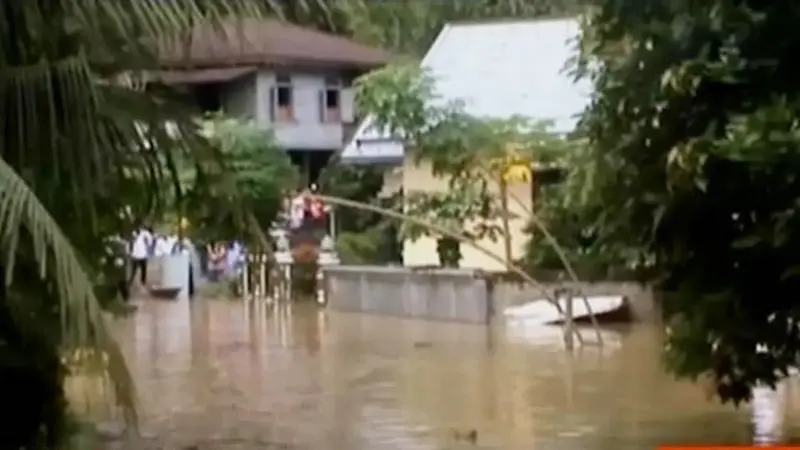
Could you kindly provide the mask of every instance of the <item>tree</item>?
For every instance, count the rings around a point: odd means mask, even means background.
[[[275,9],[277,15],[293,23],[347,36],[370,45],[375,45],[402,54],[413,56],[422,55],[430,46],[444,25],[454,21],[541,17],[577,13],[583,2],[576,0],[459,0],[437,1],[405,0],[374,1],[368,0],[339,0],[335,2],[326,2],[319,0],[266,0],[270,7]]]
[[[422,55],[430,46],[445,24],[455,21],[513,18],[527,18],[566,14],[577,11],[580,2],[573,0],[465,0],[431,1],[408,0],[390,1],[346,0],[337,3],[332,10],[334,17],[338,17],[336,29],[366,43],[379,45],[384,48],[403,54],[412,55]]]
[[[618,273],[643,277],[652,262],[647,259],[648,252],[639,247],[626,245],[609,232],[614,230],[604,226],[608,213],[603,199],[595,194],[595,180],[598,175],[593,150],[584,139],[573,139],[569,150],[549,155],[546,167],[534,176],[538,191],[535,201],[536,215],[541,223],[552,235],[569,262],[578,272],[581,278],[605,279]],[[560,271],[565,269],[561,257],[546,236],[532,227],[525,254],[525,263],[528,270]]]
[[[466,183],[465,179],[453,177],[448,182],[448,189],[442,192],[433,192],[405,190],[403,201],[403,212],[413,217],[422,218],[427,222],[435,224],[452,232],[466,235],[470,240],[475,241],[488,237],[496,240],[500,227],[489,220],[497,210],[484,183]],[[436,242],[436,249],[442,267],[459,267],[462,257],[459,239],[448,235],[438,235]],[[406,223],[401,226],[401,235],[407,239],[415,240],[430,234],[430,230],[425,227],[414,224]]]
[[[593,190],[606,208],[603,227],[620,242],[643,249],[654,258],[661,288],[666,291],[663,307],[667,328],[666,356],[670,369],[680,376],[709,375],[721,400],[738,402],[749,398],[754,384],[774,385],[798,360],[800,350],[799,313],[795,300],[800,294],[797,260],[800,193],[800,129],[796,118],[800,112],[800,84],[794,58],[800,46],[800,33],[795,26],[800,10],[789,2],[697,2],[671,1],[659,3],[596,0],[584,24],[580,73],[592,79],[597,92],[583,120],[598,169]]]
[[[358,82],[358,104],[360,109],[372,115],[375,127],[405,142],[407,151],[418,161],[429,164],[434,175],[444,178],[449,186],[444,192],[423,192],[406,190],[404,202],[405,213],[424,218],[446,228],[464,233],[473,240],[487,238],[503,240],[505,250],[503,257],[507,264],[511,264],[513,243],[508,223],[512,212],[508,201],[516,202],[527,216],[532,216],[532,212],[523,199],[513,196],[508,188],[509,182],[531,182],[531,167],[534,162],[565,151],[569,144],[566,140],[548,131],[548,123],[536,123],[521,117],[499,120],[479,119],[466,114],[458,102],[447,103],[436,97],[433,78],[417,66],[393,66],[364,76]],[[449,237],[439,237],[440,258],[443,264],[452,265],[461,258]],[[403,230],[406,237],[414,239],[426,234],[427,229],[406,225]]]
[[[182,171],[182,181],[185,185],[187,206],[185,210],[192,223],[199,225],[205,236],[198,236],[209,239],[232,239],[245,234],[250,227],[247,220],[251,216],[260,229],[268,229],[274,223],[283,207],[283,201],[299,181],[299,174],[285,150],[279,147],[271,131],[260,128],[255,124],[214,114],[200,122],[201,132],[220,153],[220,159],[210,161],[193,159]],[[246,212],[246,217],[242,217],[242,212]]]
[[[347,264],[382,264],[398,261],[400,257],[397,247],[395,225],[390,219],[374,213],[347,208],[338,208],[332,214],[336,237],[336,249],[341,260]],[[384,167],[369,165],[356,165],[334,164],[324,169],[319,179],[319,190],[327,195],[367,203],[376,202],[387,206],[394,202],[396,195],[391,195],[386,198],[378,198],[384,187]]]
[[[373,118],[374,126],[403,141],[407,150],[416,152],[422,161],[422,155],[433,157],[434,169],[438,173],[441,152],[449,151],[455,146],[463,147],[466,142],[459,135],[459,130],[466,125],[465,117],[456,114],[455,109],[434,106],[430,104],[434,96],[432,80],[414,66],[392,66],[364,76],[357,81],[358,89],[357,101],[359,109]],[[452,176],[448,181],[450,189],[444,192],[429,192],[404,189],[402,207],[405,214],[417,217],[423,217],[439,226],[458,233],[465,232],[475,240],[495,230],[485,224],[490,215],[492,203],[486,190],[486,184]],[[454,240],[452,236],[437,236],[437,246],[440,262],[443,266],[458,266],[461,259],[458,240]],[[414,240],[430,233],[428,229],[404,222],[399,233],[406,238]],[[468,223],[476,225],[473,230],[463,230]]]

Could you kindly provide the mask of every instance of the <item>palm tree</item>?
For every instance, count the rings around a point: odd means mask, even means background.
[[[136,75],[158,67],[154,43],[179,38],[198,21],[215,21],[228,15],[258,13],[258,3],[246,0],[166,0],[162,1],[80,0],[6,0],[0,10],[0,212],[0,397],[10,399],[1,406],[7,419],[0,434],[1,448],[55,448],[64,437],[66,406],[62,384],[66,372],[60,357],[67,348],[98,348],[108,359],[108,373],[115,387],[115,398],[129,421],[135,425],[135,398],[131,377],[99,304],[106,292],[101,287],[103,248],[97,244],[100,238],[121,233],[133,226],[125,210],[141,217],[164,207],[166,187],[178,186],[172,158],[179,154],[200,158],[211,154],[187,117],[164,97],[115,82],[121,74]],[[175,123],[180,132],[176,138],[167,127]]]

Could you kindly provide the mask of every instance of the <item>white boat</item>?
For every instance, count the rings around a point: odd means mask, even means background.
[[[585,301],[581,298],[573,298],[572,315],[575,322],[584,322],[590,319],[590,311],[587,307],[587,302],[591,309],[591,313],[600,321],[628,319],[628,303],[625,296],[587,296]],[[554,305],[545,299],[538,299],[522,305],[506,308],[503,313],[507,321],[523,321],[526,326],[559,324],[564,322],[564,317]],[[562,311],[566,311],[566,299],[561,297],[558,301]]]

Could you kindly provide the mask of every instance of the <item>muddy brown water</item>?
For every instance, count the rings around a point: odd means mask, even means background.
[[[148,301],[142,301],[136,314],[118,322],[118,332],[139,389],[142,435],[150,448],[203,449],[459,449],[647,449],[663,443],[747,443],[755,441],[783,441],[800,436],[800,426],[791,425],[800,417],[800,386],[790,380],[776,392],[760,392],[754,406],[737,410],[708,401],[701,386],[677,382],[664,373],[659,361],[659,335],[654,327],[634,326],[605,334],[605,347],[586,347],[572,355],[565,353],[556,335],[534,333],[519,327],[480,327],[331,312],[311,305],[247,305],[239,301]],[[86,393],[89,416],[101,421],[109,418],[90,402],[92,395]]]

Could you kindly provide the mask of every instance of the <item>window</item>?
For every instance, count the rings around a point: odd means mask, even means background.
[[[277,105],[280,109],[282,107],[286,108],[291,107],[292,103],[292,90],[290,86],[277,86]]]
[[[339,89],[327,89],[325,93],[325,105],[327,109],[336,109],[340,108],[340,93]]]
[[[337,77],[326,77],[325,82],[325,88],[320,95],[320,105],[321,121],[326,122],[341,122],[341,80]]]
[[[276,86],[271,91],[271,115],[273,121],[284,122],[294,120],[293,103],[293,88],[290,75],[276,74]]]

